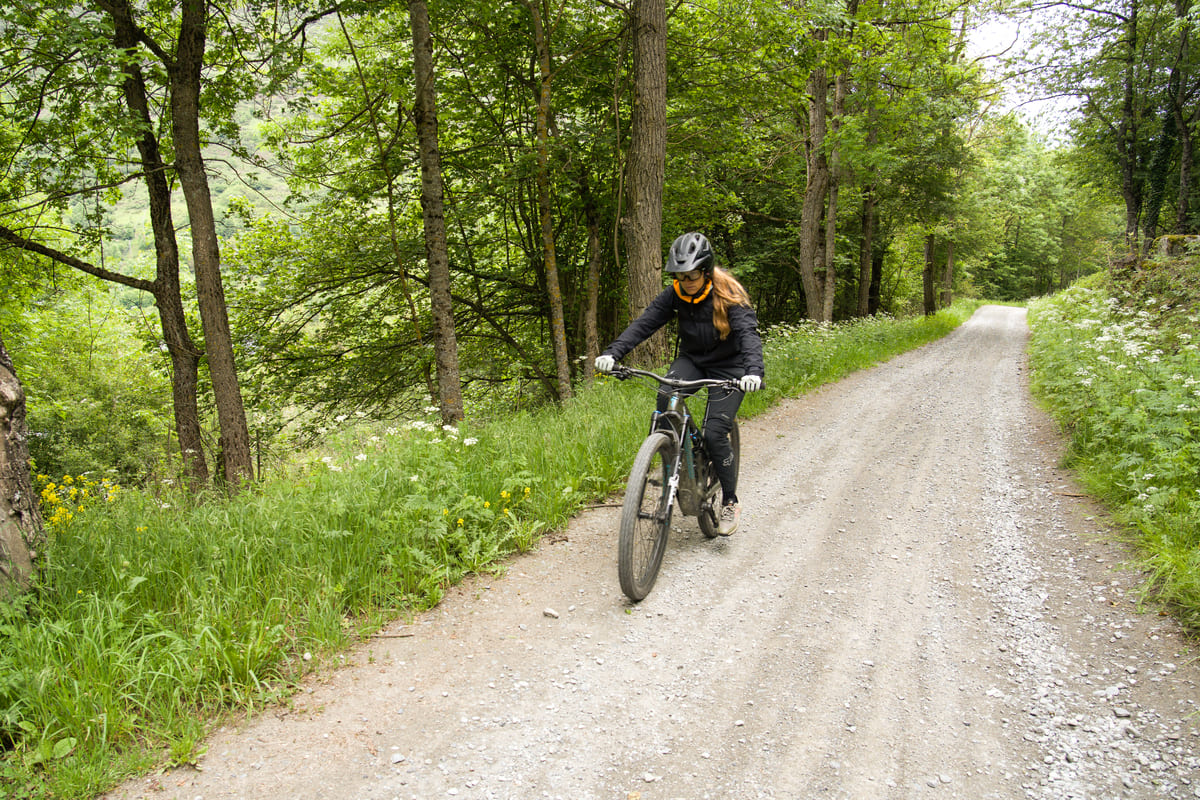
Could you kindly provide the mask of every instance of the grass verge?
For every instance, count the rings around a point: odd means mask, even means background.
[[[1117,520],[1133,531],[1150,575],[1144,594],[1169,604],[1192,633],[1200,632],[1200,430],[1200,358],[1194,336],[1199,320],[1195,298],[1200,296],[1200,270],[1196,264],[1176,261],[1163,264],[1146,263],[1129,272],[1094,275],[1059,295],[1031,304],[1033,388],[1070,435],[1068,465],[1076,471],[1089,491],[1107,504]]]

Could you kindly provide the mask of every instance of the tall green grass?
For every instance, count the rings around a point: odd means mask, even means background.
[[[1200,383],[1200,354],[1197,350],[1197,298],[1200,275],[1194,262],[1181,274],[1173,264],[1171,280],[1155,280],[1156,265],[1148,264],[1118,285],[1101,273],[1052,298],[1036,301],[1031,307],[1034,389],[1071,435],[1069,461],[1090,491],[1105,501],[1118,520],[1135,532],[1151,576],[1146,592],[1174,606],[1185,625],[1200,633]]]
[[[447,587],[471,572],[503,569],[505,555],[531,548],[542,533],[561,526],[582,508],[619,488],[648,425],[654,394],[645,384],[600,378],[561,407],[519,414],[486,425],[447,429],[423,420],[398,428],[362,424],[330,437],[322,451],[298,455],[290,476],[257,486],[233,499],[187,497],[171,491],[118,493],[53,525],[41,580],[34,593],[0,610],[0,798],[87,798],[156,763],[187,763],[202,754],[204,733],[214,719],[232,709],[253,709],[285,697],[301,676],[386,620],[435,605]],[[881,318],[830,326],[802,325],[774,329],[766,337],[767,389],[748,398],[743,415],[756,414],[780,397],[794,395],[944,335],[968,317],[976,304],[962,303],[933,317],[901,320]]]

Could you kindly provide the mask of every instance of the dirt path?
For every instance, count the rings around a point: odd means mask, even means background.
[[[678,521],[657,586],[637,607],[620,594],[615,571],[616,508],[602,508],[578,517],[561,540],[513,561],[504,578],[472,578],[411,624],[397,623],[349,658],[353,663],[298,695],[293,705],[213,735],[201,771],[185,768],[130,783],[111,798],[583,798],[1181,798],[1200,797],[1200,667],[1172,621],[1153,612],[1138,614],[1132,594],[1140,579],[1122,564],[1126,555],[1057,466],[1061,445],[1054,426],[1029,400],[1024,363],[1025,317],[1021,309],[986,307],[948,338],[743,423],[742,530],[728,540],[705,540],[690,517]]]

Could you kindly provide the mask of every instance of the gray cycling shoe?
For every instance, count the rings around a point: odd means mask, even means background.
[[[740,518],[740,504],[735,502],[724,505],[721,509],[718,521],[717,534],[724,536],[728,536],[732,534],[737,530]]]

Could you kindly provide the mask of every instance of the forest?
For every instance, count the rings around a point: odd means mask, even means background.
[[[31,449],[38,466],[51,474],[113,468],[126,484],[181,473],[203,486],[213,474],[240,480],[266,466],[340,415],[402,420],[434,404],[445,421],[562,401],[589,373],[590,358],[661,285],[662,250],[677,233],[700,229],[749,289],[765,329],[781,323],[932,311],[957,295],[1014,301],[1059,289],[1121,245],[1119,200],[1126,161],[1134,157],[1148,233],[1187,228],[1186,184],[1164,178],[1187,159],[1171,126],[1171,93],[1187,63],[1170,66],[1172,8],[1159,8],[1156,31],[1141,8],[1141,47],[1160,52],[1163,71],[1088,59],[1082,49],[1041,76],[1090,91],[1069,146],[1031,128],[1003,97],[1019,68],[970,44],[994,10],[981,5],[747,2],[605,3],[563,1],[505,3],[185,4],[179,9],[115,2],[88,11],[17,2],[4,12],[4,200],[0,207],[5,343],[30,396]],[[120,364],[123,375],[47,357],[64,350]],[[1088,24],[1104,27],[1115,60],[1126,30],[1099,13]],[[1117,101],[1128,85],[1136,104],[1127,122]],[[428,37],[413,49],[418,19],[428,19]]]
[[[0,468],[6,513],[0,544],[0,586],[47,585],[37,565],[88,503],[137,496],[137,508],[207,513],[230,498],[279,499],[270,483],[341,463],[330,448],[364,452],[401,429],[467,441],[493,423],[540,441],[539,413],[590,403],[594,357],[662,287],[665,248],[678,233],[701,230],[749,292],[769,349],[806,341],[805,366],[766,387],[781,393],[816,379],[822,336],[883,340],[911,323],[913,343],[973,302],[1029,302],[1117,264],[1128,270],[1157,253],[1185,253],[1200,224],[1192,178],[1200,84],[1189,3],[1104,0],[1098,3],[844,0],[801,3],[788,0],[238,0],[101,0],[84,6],[17,0],[0,7],[0,375],[5,431]],[[448,545],[463,571],[535,539],[541,523],[518,520],[516,498],[539,499],[537,458],[515,459],[503,503],[462,487],[462,507],[427,497],[419,513],[492,530],[496,508],[514,512],[493,551],[458,539]],[[582,454],[564,494],[604,491],[617,481]],[[19,743],[20,691],[0,678],[0,740]],[[662,364],[671,341],[656,336],[630,358]],[[445,572],[397,591],[433,600]],[[251,625],[268,662],[289,646]],[[339,578],[338,603],[343,615],[360,602]],[[44,735],[37,745],[48,761],[67,738]],[[126,507],[127,532],[155,534]],[[194,744],[190,728],[173,743],[185,760]],[[246,663],[216,672],[259,675]],[[338,518],[326,536],[351,530]]]

